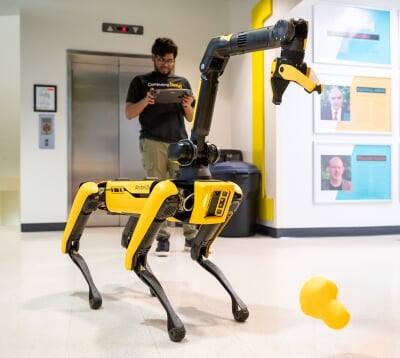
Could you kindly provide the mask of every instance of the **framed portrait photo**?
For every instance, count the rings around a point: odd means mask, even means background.
[[[355,144],[333,143],[314,143],[314,194],[315,202],[336,203],[352,201],[374,201],[391,200],[391,146],[382,144]]]
[[[391,106],[391,79],[389,78],[343,75],[325,75],[323,74],[319,76],[324,85],[323,92],[319,95],[314,94],[314,133],[351,133],[380,134],[387,135],[391,133],[392,129]]]
[[[57,86],[52,85],[34,84],[34,112],[57,112]]]

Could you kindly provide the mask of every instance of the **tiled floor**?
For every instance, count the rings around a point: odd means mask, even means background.
[[[162,284],[173,306],[186,327],[186,337],[179,343],[171,342],[167,332],[166,313],[158,301],[133,272],[124,269],[124,249],[120,246],[121,228],[89,228],[85,230],[81,243],[80,253],[86,258],[98,288],[103,296],[103,307],[98,310],[91,310],[87,301],[88,289],[82,275],[67,255],[60,252],[61,232],[20,233],[17,228],[1,227],[0,232],[0,351],[2,357],[81,358],[125,357],[154,358],[204,357],[341,358],[400,358],[400,237],[394,237],[275,239],[257,236],[249,238],[218,238],[212,248],[211,260],[220,267],[251,312],[246,323],[238,323],[232,318],[230,298],[221,285],[183,250],[183,241],[180,228],[173,228],[172,250],[169,258],[159,258],[150,253],[148,257],[152,269]],[[339,289],[339,299],[351,313],[351,320],[345,328],[338,330],[331,329],[320,320],[304,315],[299,307],[299,293],[304,283],[313,276],[322,276],[335,282]]]

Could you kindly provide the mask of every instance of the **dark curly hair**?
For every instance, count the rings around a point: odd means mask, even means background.
[[[178,53],[178,48],[177,46],[172,39],[168,38],[157,38],[154,43],[151,50],[153,54],[161,57],[165,56],[165,54],[171,53],[175,56],[173,57],[176,58]]]

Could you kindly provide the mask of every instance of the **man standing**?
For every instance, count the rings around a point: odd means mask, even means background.
[[[131,82],[127,95],[125,111],[127,119],[132,119],[138,116],[141,128],[139,139],[139,143],[142,160],[142,164],[147,176],[162,179],[173,178],[179,167],[178,163],[170,161],[168,157],[168,149],[169,145],[187,137],[184,120],[192,122],[195,98],[191,95],[184,95],[180,103],[157,103],[156,99],[152,94],[153,90],[170,88],[177,89],[191,89],[190,83],[186,78],[172,74],[178,50],[177,46],[170,38],[156,38],[151,50],[154,69],[151,73],[136,76]],[[161,256],[169,256],[169,239],[170,235],[166,223],[158,233],[156,255]],[[185,239],[185,248],[190,248],[192,239],[197,235],[197,226],[184,223],[183,228]]]

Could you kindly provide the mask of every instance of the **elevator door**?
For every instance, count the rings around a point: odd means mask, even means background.
[[[70,146],[69,201],[70,207],[80,184],[87,181],[115,180],[120,178],[129,179],[142,179],[145,175],[141,165],[140,154],[138,148],[139,122],[137,118],[129,121],[125,118],[125,100],[130,82],[135,75],[151,71],[153,67],[150,57],[132,57],[69,53],[71,109],[70,107]],[[128,218],[118,215],[112,215],[102,210],[98,210],[91,215],[87,226],[115,226],[124,225]]]

